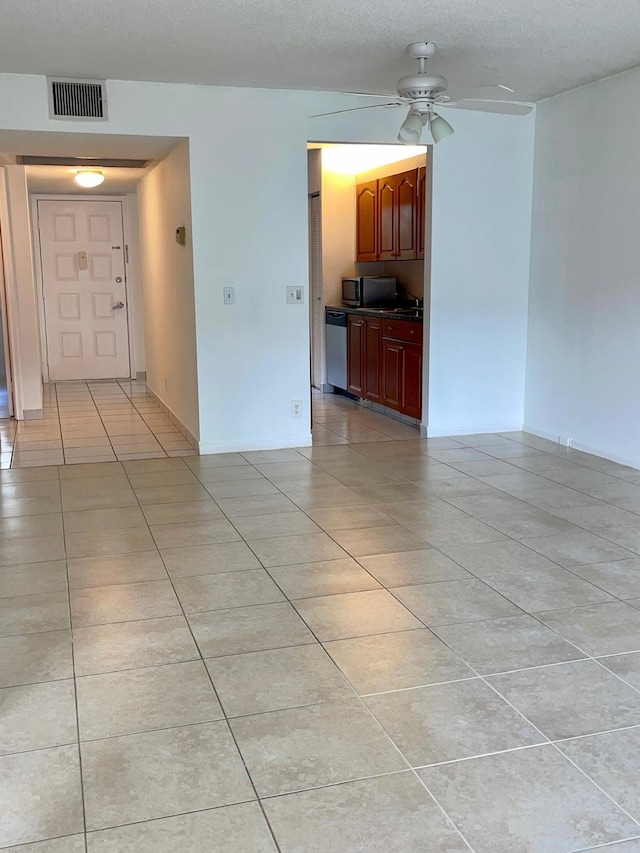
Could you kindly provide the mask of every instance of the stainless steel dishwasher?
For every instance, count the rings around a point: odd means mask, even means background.
[[[327,383],[341,390],[347,390],[347,312],[326,306],[325,310],[326,332],[326,361]]]

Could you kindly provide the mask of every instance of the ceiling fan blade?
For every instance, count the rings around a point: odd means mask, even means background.
[[[533,106],[528,104],[506,101],[482,99],[459,99],[454,103],[443,102],[436,104],[437,108],[448,108],[493,113],[517,115],[527,115],[532,111]]]
[[[310,118],[341,114],[342,113],[379,108],[386,108],[390,107],[403,106],[404,104],[398,101],[381,104],[376,104],[360,107],[333,111],[321,114],[317,114],[310,116]]]
[[[396,97],[398,96],[394,93],[381,94],[377,93],[355,92],[350,91],[340,93],[358,97],[379,98],[389,99],[390,98]]]
[[[469,98],[474,99],[487,99],[496,100],[509,99],[513,100],[514,90],[504,85],[490,85],[483,86],[448,89],[440,94],[445,97],[449,97],[452,100],[457,100]]]

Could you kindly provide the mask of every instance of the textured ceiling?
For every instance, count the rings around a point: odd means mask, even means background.
[[[640,64],[639,0],[431,0],[378,0],[373,4],[368,0],[176,0],[67,0],[45,3],[40,0],[2,0],[0,11],[0,71],[21,73],[281,88],[393,93],[396,79],[414,67],[403,51],[409,41],[434,40],[441,49],[430,68],[447,76],[452,87],[500,82],[511,86],[522,99],[537,100]]]

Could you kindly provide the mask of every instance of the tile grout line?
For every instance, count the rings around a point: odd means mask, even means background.
[[[156,549],[167,573],[175,596],[182,612],[183,618],[196,649],[212,689],[213,694],[223,715],[227,730],[235,746],[236,751],[242,763],[247,778],[250,784],[277,851],[281,853],[281,849],[278,843],[274,832],[268,819],[257,790],[256,786],[247,766],[244,756],[241,751],[225,710],[213,680],[193,631],[181,600],[178,594],[161,552],[156,543]],[[128,472],[125,467],[125,473],[135,495],[135,491]],[[142,506],[138,500],[138,505],[142,510]],[[185,462],[185,467],[189,467]]]
[[[484,677],[479,674],[475,668],[471,666],[470,669],[475,672],[476,676],[488,686],[495,694],[509,705],[512,709],[520,717],[536,731],[537,731],[539,735],[543,738],[542,744],[530,745],[532,746],[548,745],[547,744],[553,745],[549,738],[546,737],[543,732],[540,731],[537,726],[536,726],[522,713],[514,706],[501,694],[499,692],[493,685],[486,681]],[[375,714],[368,706],[366,702],[362,704],[364,704],[367,709],[369,713],[385,733],[388,739],[394,746],[403,759],[408,765],[413,772],[416,773],[412,765],[404,755],[404,754],[398,745],[388,731],[384,725],[378,718]],[[457,826],[454,822],[449,816],[447,812],[440,805],[440,804],[423,780],[421,780],[418,774],[414,775],[417,775],[423,785],[436,804],[442,811],[455,830],[460,836],[464,842],[468,846],[470,850],[473,850],[467,841],[459,830]],[[609,800],[624,811],[625,814],[633,820],[626,810],[624,809],[611,797],[598,785],[583,771],[577,768],[580,772],[600,790]],[[335,542],[336,540],[332,537],[330,532],[324,531],[326,535],[328,535]],[[561,755],[565,755],[556,747],[555,747],[557,752]],[[425,629],[430,630],[429,627],[425,623]],[[310,518],[304,510],[300,510],[306,515]],[[520,748],[529,748],[529,745],[524,746]],[[484,585],[488,587],[487,588],[491,589],[491,587],[487,584]],[[399,601],[400,605],[404,607],[403,603]],[[505,751],[498,751],[497,755]],[[438,635],[434,635],[432,631],[429,632],[436,637]],[[354,685],[349,681],[353,689]],[[309,630],[312,630],[310,626],[308,624]],[[287,596],[287,600],[291,602],[291,601]],[[360,701],[363,701],[362,697],[360,697]],[[423,622],[417,616],[420,622]],[[356,695],[360,696],[359,695],[356,690]],[[277,486],[274,482],[273,485],[277,487]],[[339,543],[335,543],[340,547]],[[412,612],[409,607],[409,612]],[[312,633],[316,636],[313,630]],[[280,591],[284,594],[283,590]],[[464,661],[463,659],[463,663],[467,663]],[[234,529],[236,529],[235,526],[234,524]],[[234,523],[231,521],[232,525]],[[247,541],[246,545],[247,543],[251,547]],[[304,617],[302,617],[305,622]],[[478,757],[477,755],[473,757]],[[314,464],[313,462],[310,464]],[[257,557],[257,553],[255,556]],[[362,567],[365,571],[364,567]],[[348,555],[351,556],[353,555]],[[353,558],[356,559],[358,558]],[[262,567],[265,568],[267,567]],[[213,680],[212,683],[213,685]],[[321,704],[323,703],[318,703]],[[576,766],[578,765],[573,765]]]
[[[543,746],[550,745],[557,753],[568,761],[611,802],[627,816],[636,825],[640,826],[640,821],[636,819],[619,803],[609,794],[585,771],[581,768],[567,755],[560,750],[555,741],[549,738],[522,712],[517,709],[506,696],[505,696],[491,683],[481,677],[483,681],[521,717],[541,735],[545,738],[546,743],[538,745]]]
[[[184,609],[182,608],[182,604],[178,597],[178,600],[182,609],[183,609],[183,615],[185,616],[185,620],[189,625],[188,618],[186,618],[186,614],[184,613]],[[286,601],[287,601],[290,603],[295,600],[299,600],[297,599],[291,599],[287,596],[285,596]],[[630,685],[626,682],[622,678],[617,676],[621,682],[622,681],[625,685],[629,686],[633,686],[631,685]],[[486,584],[483,580],[482,578],[477,578],[477,579],[482,581],[488,588],[492,589],[489,584]],[[210,681],[211,679],[213,689],[217,696],[217,693],[215,689],[215,685],[213,685],[213,682],[210,675],[209,674]],[[478,675],[477,677],[483,680],[487,677],[490,677],[486,675],[484,676]],[[273,484],[277,491],[282,494],[282,493],[276,484]],[[243,541],[250,547],[242,535],[240,533],[241,537],[241,541]],[[263,569],[271,576],[269,572],[269,569],[263,566]],[[173,587],[173,579],[172,579],[170,574],[167,572],[167,573],[172,584]],[[224,707],[221,705],[223,712],[224,715],[225,713],[225,718],[228,719],[229,719],[226,715],[225,710],[224,712]],[[579,771],[585,776],[589,779],[590,778],[587,774],[582,771]],[[334,538],[327,533],[328,532],[323,530],[324,533],[330,537],[328,538]],[[67,587],[69,593],[68,576],[68,571],[67,573]],[[432,635],[433,634],[433,630],[432,632],[428,625],[426,626],[426,629],[431,631]],[[204,661],[205,660],[202,655],[200,652],[200,654],[200,659]],[[591,656],[587,656],[586,659],[595,659]],[[303,513],[309,517],[307,513],[303,510],[300,508]],[[545,624],[540,621],[542,620],[537,619],[538,622],[541,622],[539,623],[543,625]],[[606,670],[604,671],[610,672],[607,668],[603,666],[603,668]],[[214,504],[218,505],[215,499],[213,499]],[[532,615],[536,619],[535,614],[528,613],[530,614],[527,615]],[[499,696],[502,696],[501,695],[498,690],[494,691],[497,692]],[[358,562],[358,558],[352,558],[356,561],[354,562]],[[196,642],[196,648],[200,651],[199,648],[199,647]],[[235,529],[235,525],[233,525],[233,521],[231,519],[231,523],[234,527]],[[560,663],[565,663],[565,662],[558,662],[557,666],[558,665],[560,665]],[[312,460],[308,460],[313,464],[315,464]],[[554,484],[557,486],[563,485],[561,484]],[[438,638],[440,642],[444,642],[440,639],[442,638]],[[534,668],[534,667],[528,667],[524,669]],[[563,755],[563,754],[559,749],[558,752]],[[195,636],[194,638],[192,633],[192,636],[195,643]],[[74,675],[74,685],[75,683],[75,673]],[[362,701],[362,697],[358,697],[358,698]],[[627,728],[636,728],[633,726],[629,727]],[[394,744],[395,746],[395,741],[394,743],[392,738],[391,740]],[[367,571],[363,566],[362,568],[366,571]],[[502,596],[508,599],[506,600],[509,600],[506,596]],[[615,597],[614,596],[615,600],[619,600]],[[377,722],[377,718],[375,718],[375,715],[373,715],[376,720]],[[526,719],[527,718],[523,716],[525,715],[520,715],[522,716]],[[276,582],[276,586],[278,586],[279,588],[279,586]],[[549,626],[544,626],[547,628],[549,628]],[[491,618],[497,618],[495,617],[488,617]],[[225,516],[228,520],[229,520],[227,516]],[[502,594],[498,593],[496,594],[500,595]],[[615,672],[610,674],[614,674],[615,676]],[[370,711],[369,709],[369,713],[373,713]],[[463,475],[466,476],[471,476],[469,475]],[[392,633],[397,633],[395,632],[389,632]],[[320,643],[321,646],[324,644]],[[529,748],[527,747],[521,747],[524,748]],[[470,516],[473,518],[474,518],[474,516]],[[158,550],[156,546],[156,550],[160,551]],[[556,631],[555,633],[560,633]],[[549,741],[547,739],[547,742],[551,742]],[[431,792],[429,792],[432,797]],[[161,557],[162,560],[162,555],[160,555]],[[596,586],[594,583],[593,586]],[[582,605],[585,606],[589,606],[587,605]],[[553,665],[557,665],[555,664],[550,664]],[[405,772],[403,771],[398,771],[401,772]],[[373,778],[377,778],[375,777],[370,777]],[[328,787],[326,786],[321,786],[324,787]],[[515,540],[513,541],[517,541],[519,540]],[[163,563],[164,565],[164,561],[163,559]],[[565,568],[567,567],[563,567],[561,568]],[[175,588],[174,586],[174,590],[175,592]],[[565,609],[565,608],[561,608],[561,609]],[[206,665],[205,663],[205,667],[206,669]],[[535,668],[539,668],[540,667],[536,667]],[[503,701],[507,701],[506,699]],[[514,708],[514,710],[518,710],[516,709]],[[257,797],[257,793],[256,791],[256,795]],[[260,799],[258,796],[258,800]],[[264,478],[267,479],[268,481],[268,478]],[[504,697],[501,697],[502,698],[504,699]],[[616,801],[611,800],[614,802]],[[585,581],[585,582],[589,583],[586,581]],[[404,605],[403,605],[403,606],[407,607]],[[569,608],[567,608],[567,609],[571,609]],[[417,627],[416,630],[418,630]],[[380,723],[377,724],[380,725]],[[389,737],[388,734],[387,737]],[[323,470],[325,469],[320,469]],[[197,479],[197,474],[196,477]],[[527,546],[522,546],[525,547]],[[166,570],[166,565],[165,568]],[[252,605],[247,605],[250,606]],[[418,620],[421,621],[423,620]],[[555,629],[550,629],[553,630]],[[540,665],[543,666],[545,665]],[[507,703],[510,704],[512,703]],[[396,748],[397,750],[397,745]],[[608,798],[611,799],[613,798]],[[592,849],[594,848],[589,848]],[[318,467],[320,467],[319,465]],[[269,482],[271,482],[270,480]],[[286,494],[285,492],[284,494]],[[595,535],[597,535],[596,533]],[[508,538],[510,538],[509,536]],[[334,539],[333,541],[335,541]],[[521,544],[520,542],[519,544]],[[438,550],[437,548],[436,550]],[[206,612],[205,610],[204,612]],[[525,610],[524,612],[526,612]],[[561,634],[560,636],[562,636]],[[576,648],[578,648],[577,646]],[[639,690],[638,692],[640,692]],[[518,713],[520,713],[519,711]],[[527,722],[529,722],[528,720]],[[580,769],[579,767],[578,769]],[[591,779],[590,781],[592,781]],[[598,787],[597,785],[596,787]],[[301,455],[302,457],[302,454]],[[195,475],[195,472],[194,473]],[[288,498],[288,495],[287,496]],[[224,513],[223,514],[224,516]],[[274,582],[275,584],[275,581]],[[208,669],[207,670],[208,672]],[[346,676],[345,677],[346,679]],[[366,706],[366,703],[365,704]],[[249,775],[250,777],[250,774]],[[446,815],[446,812],[445,813]]]
[[[82,806],[83,837],[85,853],[88,851],[86,810],[86,802],[84,786],[83,765],[80,731],[80,720],[75,656],[76,654],[73,631],[73,626],[71,606],[71,595],[66,547],[64,514],[61,510],[62,538],[65,555],[65,568],[67,587],[67,601],[71,650],[72,673],[73,677],[74,705],[76,720],[77,747],[81,802]],[[61,482],[59,478],[59,485],[61,508],[62,504]]]

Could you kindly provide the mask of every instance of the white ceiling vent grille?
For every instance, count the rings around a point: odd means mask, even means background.
[[[87,119],[98,120],[107,120],[106,88],[104,81],[94,80],[82,80],[66,78],[48,78],[49,104],[49,113],[51,118],[79,120]]]

